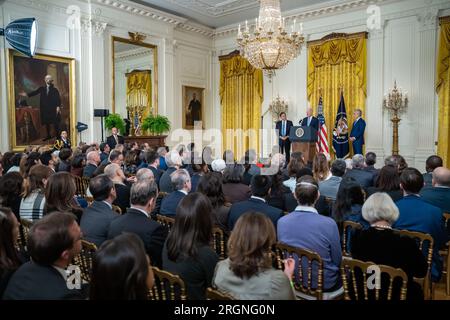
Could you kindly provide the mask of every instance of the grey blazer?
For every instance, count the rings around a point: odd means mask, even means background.
[[[83,214],[81,218],[80,227],[83,233],[85,240],[95,243],[98,247],[107,239],[110,223],[120,215],[111,210],[109,206],[105,203],[101,201],[94,201],[91,206],[85,209]]]
[[[336,200],[336,198],[342,178],[336,176],[332,176],[327,180],[319,182],[319,191],[322,196],[330,198],[334,200]]]

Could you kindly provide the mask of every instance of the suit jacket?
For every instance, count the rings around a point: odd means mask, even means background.
[[[83,214],[81,220],[80,226],[84,236],[84,240],[95,243],[98,248],[106,240],[107,240],[110,223],[120,215],[116,214],[107,204],[102,201],[94,201],[91,206],[85,209]]]
[[[104,152],[103,152],[101,153],[100,154],[100,159],[102,164],[104,162],[102,161],[106,161],[104,160],[109,158],[109,154]]]
[[[319,182],[319,190],[321,195],[325,197],[332,198],[330,199],[336,200],[337,193],[341,183],[342,179],[341,177],[333,176],[327,180]]]
[[[63,161],[61,160],[58,165],[57,170],[57,172],[70,172],[71,166],[70,162],[68,161]]]
[[[155,168],[151,166],[147,166],[147,168],[151,170],[154,176],[156,184],[159,186],[160,179],[162,175],[164,172],[163,170]]]
[[[3,299],[8,300],[81,300],[87,298],[86,286],[80,290],[76,289],[72,290],[68,289],[66,281],[58,270],[51,266],[42,266],[31,261],[24,264],[13,274],[3,295]]]
[[[242,201],[248,200],[249,199],[251,195],[251,191],[249,186],[243,183],[226,183],[221,186],[222,187],[226,202],[233,203],[231,204],[236,203]]]
[[[445,213],[450,213],[450,188],[440,187],[426,187],[421,190],[421,195],[422,199],[439,208]]]
[[[282,215],[282,210],[271,206],[259,199],[251,198],[248,200],[236,203],[231,206],[228,220],[228,224],[229,230],[232,230],[240,216],[249,211],[253,211],[262,213],[269,217],[273,223],[276,229],[278,220]]]
[[[141,238],[144,244],[145,248],[151,259],[152,264],[160,268],[162,267],[162,259],[161,255],[163,246],[168,233],[168,229],[157,222],[152,220],[142,212],[136,209],[129,208],[126,213],[113,220],[110,225],[108,235],[108,239],[111,239],[125,232],[135,233],[137,235]]]
[[[377,184],[376,183],[376,181],[378,177],[380,170],[375,168],[374,166],[368,166],[363,169],[363,170],[368,172],[372,174],[373,178],[373,185]]]
[[[161,203],[160,214],[168,216],[175,216],[176,214],[176,208],[177,208],[180,201],[186,196],[183,192],[179,191],[174,191],[169,194],[165,197],[163,199]]]
[[[98,167],[92,164],[87,164],[83,170],[83,177],[86,177],[91,178],[94,173],[97,169]]]
[[[353,145],[356,146],[356,145],[361,146],[365,144],[364,135],[366,124],[366,123],[361,117],[360,119],[353,123],[353,126],[350,135],[350,137],[355,137],[356,139],[357,140],[353,141]]]
[[[108,135],[106,143],[110,146],[111,150],[114,149],[117,144],[115,139],[113,135],[109,136]],[[124,137],[120,135],[117,135],[119,145],[120,144],[124,144]]]
[[[430,173],[425,173],[423,174],[424,182],[426,186],[432,186],[432,172],[428,172]]]
[[[54,86],[50,86],[48,95],[47,92],[47,86],[43,86],[38,88],[38,89],[27,94],[28,97],[32,97],[38,95],[40,96],[40,102],[39,106],[40,112],[40,118],[41,124],[54,124],[57,120],[57,116],[56,111],[57,107],[61,107],[61,100],[59,92]]]
[[[175,167],[170,167],[162,174],[160,179],[159,182],[160,191],[170,193],[174,191],[173,185],[172,184],[170,175],[177,170]]]
[[[315,117],[313,115],[309,126],[314,127],[318,132],[319,128],[319,119]],[[300,125],[303,126],[308,126],[308,117],[304,117],[300,122]]]
[[[291,120],[286,120],[286,131],[285,135],[289,137],[290,132],[291,127],[293,127],[293,124]],[[282,136],[282,122],[281,120],[276,123],[276,129],[278,133],[279,137],[283,137]],[[279,145],[282,145],[284,142],[290,143],[290,142],[289,138],[285,141],[284,141],[280,138],[279,141]]]
[[[373,186],[373,175],[370,173],[361,169],[353,169],[347,171],[343,178],[345,178],[350,177],[355,179],[361,186],[363,188],[366,190],[370,187]]]
[[[434,240],[432,268],[432,279],[437,280],[440,278],[442,270],[442,261],[439,255],[439,250],[446,242],[448,237],[447,236],[445,228],[441,209],[430,204],[418,196],[413,195],[409,195],[398,201],[396,203],[400,213],[398,220],[394,223],[393,228],[398,229],[404,229],[412,231],[416,231],[430,234]]]
[[[117,196],[113,204],[119,206],[121,209],[122,213],[126,212],[127,208],[131,207],[130,206],[130,187],[126,185],[117,183],[114,183],[114,184],[116,191]]]

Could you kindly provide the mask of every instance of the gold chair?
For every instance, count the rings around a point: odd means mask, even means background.
[[[89,242],[85,240],[81,240],[82,246],[81,252],[74,258],[73,264],[77,265],[80,268],[82,281],[83,280],[87,282],[90,282],[91,277],[92,265],[93,259],[97,251],[97,246],[93,243]]]
[[[149,291],[149,298],[152,300],[187,300],[186,291],[184,281],[178,276],[166,271],[160,269],[156,267],[152,267],[153,272],[155,277],[155,283],[153,287]]]
[[[120,215],[122,214],[122,211],[120,207],[116,205],[112,205],[112,210]]]
[[[422,286],[424,294],[424,299],[428,300],[432,299],[433,295],[433,291],[431,279],[431,268],[432,262],[434,241],[431,235],[425,233],[413,231],[405,230],[393,230],[401,235],[407,236],[416,240],[418,244],[419,249],[424,253],[425,248],[426,250],[426,259],[428,267],[426,276],[423,278],[415,278],[413,279]],[[428,247],[426,247],[426,243],[428,243]]]
[[[76,185],[76,195],[82,197],[86,197],[86,195],[87,187],[86,189],[83,179],[85,179],[78,176],[72,175]]]
[[[209,300],[234,300],[234,298],[230,295],[222,292],[216,289],[209,287],[208,286],[206,293],[206,299]]]
[[[287,257],[292,257],[299,261],[296,262],[298,273],[298,279],[295,279],[294,284],[294,288],[296,292],[296,296],[301,299],[310,300],[330,300],[337,299],[342,295],[343,289],[341,288],[333,292],[325,293],[323,291],[323,281],[324,277],[323,262],[319,254],[310,250],[292,247],[282,243],[278,243],[274,246],[274,250],[276,261],[276,268],[282,270],[283,270],[284,266],[283,260]],[[313,269],[318,272],[313,275]],[[305,269],[305,263],[307,266]]]
[[[355,259],[344,257],[341,263],[341,274],[343,282],[345,300],[369,300],[369,292],[374,292],[368,288],[368,269],[376,265],[380,269],[379,282],[380,286],[374,288],[375,292],[374,296],[375,300],[380,300],[380,298],[385,298],[388,300],[393,300],[394,282],[395,279],[401,279],[401,283],[399,295],[399,300],[406,300],[408,278],[405,272],[401,269],[383,265],[377,265],[372,262],[365,262]],[[381,281],[381,277],[384,273],[389,276],[389,285],[387,289],[387,297],[385,294],[385,288],[381,288],[385,282]],[[373,274],[370,272],[369,277]],[[381,297],[379,293],[383,293]]]
[[[446,295],[450,297],[450,256],[449,252],[450,242],[447,242],[447,243],[444,249],[440,250],[439,252],[443,259],[444,263],[443,270],[443,274],[445,278],[446,284]],[[445,220],[445,224],[446,230],[450,230],[448,225],[450,218],[450,213],[444,213],[443,215]]]
[[[156,216],[157,223],[158,222],[162,225],[167,227],[169,231],[169,233],[175,221],[175,219],[170,217],[158,214]]]
[[[20,220],[19,231],[19,237],[18,242],[21,247],[25,250],[27,250],[28,239],[29,231],[33,224],[34,223],[30,220],[25,219],[21,218]]]
[[[350,221],[345,221],[343,222],[342,233],[342,248],[343,256],[346,256],[351,257],[351,253],[348,247],[349,243],[349,238],[348,236],[352,234],[355,230],[360,230],[362,229],[362,225],[356,222]]]
[[[220,260],[223,260],[227,258],[226,249],[226,243],[224,231],[218,227],[214,227],[213,230],[212,248],[213,247],[219,257]]]

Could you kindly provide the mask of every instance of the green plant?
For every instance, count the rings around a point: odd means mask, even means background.
[[[160,135],[171,130],[171,126],[170,122],[168,118],[164,116],[149,114],[144,120],[142,124],[142,129],[145,131],[150,131],[151,134],[156,135]]]
[[[105,119],[105,127],[109,130],[110,130],[114,127],[115,127],[123,134],[125,131],[125,123],[120,114],[113,113],[115,114],[109,114]]]

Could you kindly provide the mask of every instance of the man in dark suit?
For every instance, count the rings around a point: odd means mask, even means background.
[[[280,119],[281,120],[276,123],[276,129],[278,133],[279,137],[279,143],[280,153],[286,155],[286,165],[289,163],[290,159],[290,155],[291,143],[289,139],[290,130],[293,125],[292,121],[288,120],[285,112],[281,112],[283,113],[280,113]]]
[[[81,218],[80,226],[84,236],[84,239],[95,244],[98,248],[107,239],[110,223],[119,216],[112,209],[112,204],[116,198],[116,191],[113,182],[105,174],[94,177],[90,180],[89,189],[95,201],[89,207],[85,209]]]
[[[400,214],[398,219],[392,227],[400,230],[404,229],[414,231],[430,234],[433,238],[434,242],[431,275],[433,281],[437,281],[440,279],[442,270],[442,260],[439,254],[439,250],[444,246],[448,239],[445,227],[441,209],[430,204],[421,198],[419,194],[424,185],[423,176],[416,168],[405,168],[400,177],[400,186],[405,196],[400,200],[396,202]]]
[[[154,178],[158,186],[159,186],[159,182],[161,177],[164,172],[163,170],[159,169],[159,154],[155,151],[151,150],[146,153],[146,161],[149,169],[153,172]]]
[[[306,117],[302,119],[299,123],[301,126],[310,126],[316,129],[317,132],[319,129],[319,119],[313,116],[313,111],[311,107],[307,107],[307,112],[306,110],[307,115]]]
[[[364,135],[366,124],[364,120],[362,118],[362,112],[360,109],[356,109],[353,114],[354,120],[352,128],[349,139],[351,142],[352,140],[353,152],[354,155],[359,154],[363,155],[363,145],[365,144]]]
[[[344,178],[351,177],[355,179],[361,186],[363,189],[368,190],[366,189],[373,186],[373,176],[370,172],[364,171],[364,158],[361,154],[357,154],[353,156],[352,161],[352,168],[351,170],[347,170],[346,175],[345,173]]]
[[[434,170],[435,169],[439,167],[443,167],[443,162],[442,158],[436,155],[431,155],[433,156],[428,157],[426,161],[426,171],[423,175],[425,186],[432,186],[432,174]]]
[[[124,137],[118,134],[118,130],[115,126],[111,129],[112,135],[107,137],[107,141],[106,142],[110,147],[111,150],[114,149],[117,144],[124,144]]]
[[[168,168],[161,176],[159,183],[159,190],[162,192],[170,193],[170,192],[174,191],[173,186],[171,180],[171,174],[181,167],[183,165],[182,162],[181,156],[179,154],[176,150],[173,150],[166,154],[165,158]]]
[[[175,216],[178,205],[181,200],[190,192],[192,186],[190,176],[186,169],[179,169],[171,175],[171,180],[175,190],[165,197],[162,201],[160,210],[160,214],[168,216]]]
[[[332,163],[331,170],[332,175],[329,179],[319,182],[319,187],[320,195],[333,200],[336,200],[337,194],[343,177],[346,171],[346,165],[345,161],[341,159],[337,159]]]
[[[38,95],[40,96],[40,118],[41,124],[46,126],[47,133],[47,137],[43,139],[43,141],[51,139],[50,125],[53,125],[56,136],[60,132],[59,125],[61,121],[61,100],[59,92],[54,86],[53,79],[51,75],[45,75],[45,86],[40,87],[34,91],[27,93],[23,92],[19,95],[26,97],[32,97]]]
[[[374,166],[376,163],[376,159],[377,157],[375,153],[373,152],[368,152],[365,157],[365,165],[364,171],[366,171],[372,174],[373,178],[373,183],[375,186],[376,180],[378,178],[379,172],[380,170],[375,168]]]
[[[186,124],[193,126],[195,123],[195,121],[201,121],[201,105],[200,101],[196,98],[196,93],[194,92],[191,100],[188,107],[188,112],[190,115],[190,121]]]
[[[158,191],[155,181],[138,181],[131,186],[131,197],[130,201],[131,205],[127,212],[111,222],[108,237],[110,239],[125,232],[129,232],[134,233],[140,237],[144,243],[145,248],[151,259],[152,265],[162,268],[162,259],[161,255],[164,243],[168,233],[168,229],[157,222],[150,219],[150,214],[154,209]]]
[[[102,143],[101,143],[99,147],[101,152],[100,154],[100,158],[102,164],[106,159],[106,162],[108,158],[111,150],[110,146],[106,143],[104,142]]]
[[[423,199],[433,205],[440,208],[444,213],[450,213],[450,170],[443,167],[439,167],[435,168],[432,174],[432,186],[423,188],[420,193],[422,198]],[[450,224],[449,226],[448,226],[450,231]]]
[[[228,224],[229,230],[232,230],[240,216],[247,212],[251,211],[263,213],[270,218],[276,228],[278,219],[282,216],[282,210],[268,205],[265,199],[270,192],[271,184],[272,183],[270,177],[265,175],[257,175],[252,177],[251,182],[252,197],[248,200],[236,203],[231,206],[228,219]]]
[[[119,206],[123,214],[130,206],[130,186],[126,182],[126,178],[122,170],[119,165],[115,163],[111,163],[105,167],[104,172],[108,177],[113,182],[116,193],[116,198],[112,204]]]
[[[66,269],[73,260],[73,259],[81,250],[81,231],[73,214],[61,212],[56,212],[45,216],[34,224],[30,230],[27,249],[31,257],[31,261],[24,264],[13,274],[7,286],[3,295],[3,299],[8,300],[55,300],[84,299],[87,297],[86,287],[81,284],[81,279],[76,277],[76,271],[67,277]]]
[[[94,173],[97,169],[98,166],[100,162],[100,157],[98,152],[96,151],[90,151],[87,155],[86,160],[87,162],[86,166],[83,170],[83,177],[86,177],[91,178]]]

